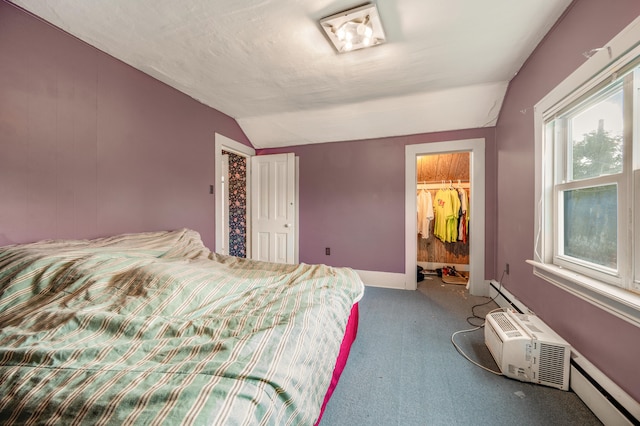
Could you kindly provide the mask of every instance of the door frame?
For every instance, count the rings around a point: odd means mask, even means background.
[[[222,222],[224,217],[222,200],[219,196],[222,190],[221,179],[221,171],[222,151],[228,151],[248,158],[256,155],[255,149],[215,132],[215,150],[214,157],[215,165],[214,169],[215,177],[214,193],[215,203],[215,246],[214,251],[221,254],[224,246],[224,237],[221,231],[223,224]],[[246,200],[247,228],[247,258],[251,258],[251,247],[250,243],[251,227],[251,196],[250,173],[250,161],[248,160],[246,165],[247,179],[247,196]]]
[[[478,296],[489,296],[489,283],[485,279],[485,258],[484,254],[485,232],[485,139],[481,138],[419,144],[405,146],[405,290],[417,290],[416,266],[417,258],[416,236],[417,232],[416,214],[417,208],[417,176],[416,167],[417,157],[421,155],[442,154],[460,152],[470,152],[470,182],[471,188],[470,211],[470,275],[468,287],[470,294]]]
[[[222,193],[223,197],[215,197],[222,202],[220,216],[223,223],[221,223],[221,237],[222,245],[218,251],[220,253],[225,254],[229,254],[230,235],[229,216],[230,211],[229,198],[229,154],[224,154],[221,156],[222,160],[217,163],[221,165],[220,173],[218,173],[218,179],[221,183],[224,175],[224,185],[218,193]]]

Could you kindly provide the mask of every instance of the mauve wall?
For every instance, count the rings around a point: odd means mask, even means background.
[[[511,83],[503,106],[496,130],[498,157],[498,215],[497,270],[501,271],[506,263],[510,263],[510,274],[504,281],[504,286],[533,310],[566,339],[580,352],[637,400],[640,400],[640,369],[637,364],[640,351],[640,329],[585,302],[532,275],[532,267],[524,261],[533,258],[535,201],[534,196],[534,129],[533,106],[551,90],[586,60],[582,53],[603,46],[640,14],[640,2],[636,0],[577,0],[540,45]]]
[[[403,273],[405,268],[405,145],[478,138],[485,138],[486,206],[485,277],[489,279],[495,277],[496,191],[496,168],[495,133],[494,128],[467,130],[358,141],[351,141],[258,150],[259,155],[272,153],[293,152],[299,157],[300,261],[308,263],[324,263],[334,266],[347,266],[362,270]],[[331,256],[325,256],[325,247],[331,247]]]
[[[216,132],[248,145],[249,141],[233,119],[208,107],[4,2],[0,4],[0,246],[48,238],[87,238],[111,234],[190,227],[200,232],[208,247],[214,246],[214,199],[208,190],[214,180],[214,136]]]

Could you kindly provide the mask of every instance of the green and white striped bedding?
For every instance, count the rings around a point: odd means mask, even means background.
[[[97,425],[130,424],[259,425],[312,424],[317,420],[330,380],[352,305],[361,297],[364,287],[355,272],[346,268],[334,268],[323,265],[283,265],[252,261],[213,254],[203,246],[198,234],[190,229],[168,232],[134,234],[87,241],[52,241],[0,248],[0,423],[5,424]]]

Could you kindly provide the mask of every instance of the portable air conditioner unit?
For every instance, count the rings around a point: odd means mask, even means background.
[[[494,312],[487,315],[485,325],[485,342],[502,373],[508,377],[525,382],[530,382],[565,390],[569,390],[570,360],[571,346],[535,315],[520,314],[512,310],[499,312]]]

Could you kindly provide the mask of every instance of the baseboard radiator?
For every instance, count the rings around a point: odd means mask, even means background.
[[[640,404],[636,401],[578,352],[572,349],[571,360],[570,387],[598,418],[605,425],[640,425]],[[512,308],[522,313],[533,313],[523,304],[497,282],[490,281],[490,296],[499,306]]]

